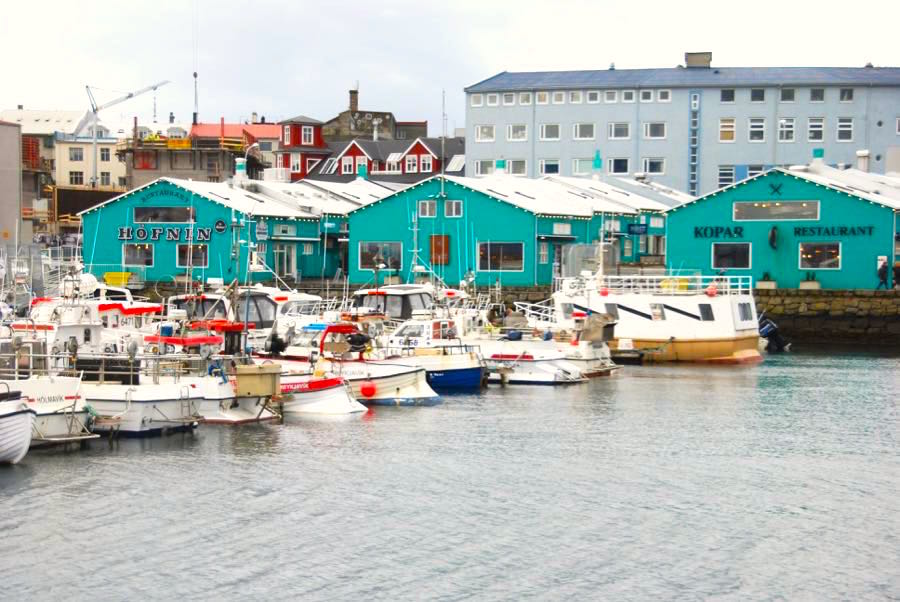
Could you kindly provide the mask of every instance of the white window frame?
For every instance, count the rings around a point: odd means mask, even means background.
[[[631,173],[631,169],[630,158],[624,157],[612,157],[607,160],[608,173],[616,175],[621,175]],[[627,167],[626,171],[614,171],[614,166],[616,161],[622,161],[622,160],[626,161],[626,165]]]
[[[475,107],[481,107],[484,103],[484,99],[482,94],[478,93],[471,95],[470,100],[470,106]]]
[[[573,124],[573,140],[594,140],[596,136],[596,127],[594,123],[588,122],[582,122]],[[591,136],[584,136],[580,135],[581,126],[591,126]]]
[[[551,103],[555,105],[565,104],[566,100],[566,91],[553,91],[551,94]]]
[[[526,260],[524,242],[520,241],[492,241],[480,241],[476,243],[475,255],[476,271],[481,272],[486,272],[490,273],[495,272],[520,273],[525,272]],[[517,244],[521,246],[522,250],[522,269],[516,270],[510,270],[488,269],[482,270],[480,266],[480,245],[489,245],[491,244]]]
[[[542,123],[540,129],[540,141],[556,141],[560,140],[561,134],[561,127],[559,123]],[[552,138],[546,136],[546,126],[556,126],[557,130],[557,136]]]
[[[306,173],[309,173],[320,163],[321,159],[315,158],[307,157],[305,161]]]
[[[449,218],[461,218],[463,214],[463,204],[462,200],[449,199],[444,202],[444,217]],[[459,210],[450,211],[451,207],[457,208]]]
[[[589,158],[574,158],[572,161],[572,175],[588,175],[592,172],[593,168],[593,159]],[[579,169],[579,163],[585,163],[585,161],[588,166],[587,170],[583,170]]]
[[[99,160],[102,162],[109,162],[111,157],[110,148],[99,148]]]
[[[854,139],[854,121],[852,117],[838,117],[837,120],[836,137],[836,141],[840,143],[852,143]],[[841,139],[840,134],[842,130],[841,123],[842,120],[849,120],[849,125],[850,139]]]
[[[511,175],[519,177],[527,176],[527,160],[523,159],[506,159],[506,172]],[[513,164],[519,162],[522,164],[523,168],[521,173],[515,173],[512,168]]]
[[[68,172],[69,180],[69,185],[84,185],[84,170],[73,170]],[[81,182],[74,182],[74,174],[79,174]]]
[[[636,91],[632,89],[628,90],[622,90],[622,97],[621,102],[626,103],[634,103],[636,100]],[[630,100],[626,97],[630,95]]]
[[[549,263],[549,243],[545,241],[539,241],[538,254],[538,261],[540,265],[545,265]]]
[[[608,140],[630,140],[631,138],[630,122],[610,122],[608,125]],[[618,125],[625,125],[628,131],[628,135],[624,137],[619,136],[615,136],[615,127]]]
[[[720,94],[720,104],[734,104],[736,100],[737,95],[736,93],[736,89],[732,88],[722,88],[719,90]],[[730,90],[732,93],[732,100],[723,100],[723,94],[726,90]]]
[[[552,232],[554,235],[567,236],[572,236],[572,227],[571,223],[565,222],[554,222],[552,225]]]
[[[345,156],[341,158],[341,175],[352,175],[355,163],[354,157],[350,156]]]
[[[419,173],[419,168],[418,155],[414,155],[410,154],[404,158],[404,169],[405,173]]]
[[[748,166],[747,177],[750,178],[754,177],[763,173],[766,171],[764,164],[750,164]]]
[[[493,174],[496,170],[495,161],[491,159],[482,159],[480,160],[476,160],[474,165],[475,167],[475,175],[480,176],[484,176]],[[482,166],[486,164],[489,165],[489,171],[486,172],[482,171]]]
[[[514,106],[516,101],[516,94],[513,92],[507,92],[503,93],[501,97],[503,106]],[[507,101],[509,96],[509,103]]]
[[[664,103],[671,102],[672,94],[670,89],[661,89],[657,91],[657,102]],[[665,94],[665,98],[663,98],[663,94]]]
[[[649,222],[649,227],[659,229],[663,229],[665,226],[665,221],[664,217],[658,216],[651,216]]]
[[[499,93],[488,93],[486,96],[486,106],[499,106]]]
[[[665,158],[661,157],[646,157],[642,159],[642,171],[647,174],[654,175],[665,175]],[[660,162],[662,167],[660,171],[650,171],[649,166],[651,162],[656,162]]]
[[[797,91],[796,88],[779,88],[779,102],[789,104],[787,103],[792,103],[796,102]],[[790,100],[784,100],[784,93],[789,90],[793,92],[793,98]]]
[[[839,89],[839,102],[845,104],[854,102],[855,94],[855,90],[851,87],[843,87]],[[843,100],[843,92],[847,89],[850,93],[850,100]]]
[[[176,244],[176,251],[175,255],[176,265],[177,268],[185,268],[189,267],[188,265],[179,263],[180,247],[206,247],[206,263],[202,265],[194,263],[192,263],[190,267],[203,268],[209,268],[209,251],[210,253],[209,245],[205,243],[193,243],[187,242],[185,243],[180,243]]]
[[[301,145],[314,145],[314,126],[301,126]],[[308,135],[308,142],[307,139],[307,133]]]
[[[144,242],[123,242],[121,246],[122,266],[125,267],[152,268],[155,264],[155,245]],[[125,260],[126,255],[125,251],[125,247],[131,245],[130,246],[147,245],[151,252],[151,262],[149,265],[143,264],[128,264]],[[177,262],[177,255],[176,260]]]
[[[764,88],[750,88],[750,102],[754,104],[758,104],[765,103],[766,89]],[[763,100],[753,100],[753,92],[757,90],[762,91],[763,95]]]
[[[666,122],[643,122],[643,138],[646,140],[665,140],[667,137],[667,126]],[[660,123],[663,127],[663,136],[651,136],[650,134],[651,126],[654,125],[660,125]]]
[[[535,93],[535,104],[540,105],[545,105],[549,104],[550,98],[550,93],[547,91],[539,91]],[[540,99],[543,95],[543,100]]]
[[[374,272],[374,268],[363,268],[361,265],[361,260],[362,256],[361,249],[361,244],[376,244],[383,245],[388,244],[395,245],[399,245],[400,251],[398,255],[400,264],[397,268],[391,268],[389,271],[396,274],[402,272],[404,263],[403,241],[369,240],[360,240],[357,244],[357,267],[359,271],[370,271]]]
[[[826,89],[823,87],[816,87],[814,88],[810,88],[810,96],[809,103],[825,103],[825,93]],[[822,90],[822,100],[814,100],[812,97],[814,90]]]
[[[603,99],[604,103],[612,104],[614,103],[618,103],[618,90],[604,90],[603,95]]]
[[[111,183],[111,176],[110,172],[106,171],[102,171],[100,174],[100,185],[105,186],[109,186]]]
[[[822,271],[841,271],[843,263],[842,241],[820,241],[798,241],[798,263],[797,265],[799,270]],[[839,263],[837,267],[806,267],[802,266],[802,247],[805,245],[833,245],[838,244],[838,259]]]
[[[823,142],[825,139],[825,117],[809,117],[807,120],[807,142]],[[818,138],[813,138],[811,135],[813,131],[818,131],[820,135]],[[818,123],[818,127],[814,129],[813,125],[814,121]]]
[[[495,141],[496,135],[496,126],[491,124],[476,124],[475,127],[475,141],[481,143],[490,143]],[[490,128],[491,134],[489,138],[483,135],[482,128]]]
[[[539,159],[539,173],[542,175],[560,175],[561,173],[560,169],[561,165],[559,159]],[[546,165],[548,162],[555,163],[557,167],[557,171],[554,173],[546,173]]]
[[[598,90],[590,90],[585,93],[585,99],[587,104],[597,104],[601,102],[601,92]],[[595,100],[591,100],[591,95],[595,95]]]
[[[719,165],[717,169],[717,189],[721,189],[732,185],[736,183],[736,170],[734,165]],[[731,171],[731,182],[722,185],[722,169],[728,170],[729,168]]]
[[[766,142],[766,119],[762,117],[749,117],[747,122],[748,128],[747,139],[748,143],[759,144]],[[757,140],[751,139],[752,133],[759,129],[754,130],[753,123],[759,120],[762,124],[762,139]]]
[[[315,251],[314,250],[314,243],[310,242],[303,242],[302,247],[301,254],[306,256],[313,255]]]
[[[418,200],[418,216],[422,218],[433,218],[437,217],[437,201],[433,199]]]
[[[780,117],[778,123],[778,130],[777,139],[779,143],[792,143],[796,142],[796,119],[792,117]],[[790,138],[785,137],[789,132]],[[784,127],[788,125],[791,127]]]
[[[575,90],[569,91],[568,98],[568,104],[582,104],[583,100],[583,95],[582,91]]]
[[[296,173],[300,172],[301,167],[300,166],[300,161],[301,153],[291,153],[290,155],[291,161],[291,165],[290,169],[292,173]]]
[[[753,258],[752,251],[752,242],[736,241],[715,241],[710,244],[710,264],[712,269],[744,270],[748,270],[752,269]],[[739,245],[748,245],[748,267],[724,267],[715,265],[715,246],[720,244]]]
[[[291,126],[286,124],[283,128],[282,137],[282,141],[284,145],[291,145]]]
[[[532,104],[532,92],[520,92],[518,96],[518,101],[519,105],[527,106]]]
[[[639,102],[644,103],[652,103],[654,97],[653,90],[639,90]],[[646,92],[647,97],[648,96],[646,100],[644,97]]]
[[[526,142],[528,138],[527,131],[527,124],[521,124],[518,123],[514,124],[508,124],[506,134],[506,142]],[[524,129],[524,134],[522,137],[514,138],[513,135],[513,128],[520,127]]]
[[[727,118],[719,118],[719,128],[718,139],[719,143],[733,144],[736,140],[736,118],[727,117]],[[730,131],[732,135],[731,140],[723,139],[722,134],[729,131],[729,124],[725,122],[730,122]]]
[[[419,173],[433,173],[433,159],[430,154],[426,154],[419,157]]]
[[[821,203],[817,200],[801,200],[779,201],[775,200],[757,201],[734,201],[732,204],[732,221],[737,222],[756,222],[807,221],[819,221],[821,214]],[[787,203],[813,203],[816,209],[816,217],[810,218],[786,217],[788,218],[771,217],[756,219],[738,219],[736,210],[739,203],[761,203],[770,203],[774,204]]]

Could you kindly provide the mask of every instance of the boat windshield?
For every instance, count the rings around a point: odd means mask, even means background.
[[[310,315],[316,313],[319,301],[291,301],[284,304],[280,309],[279,313],[282,315],[289,315],[293,316],[300,315]]]
[[[236,320],[241,322],[246,321],[254,324],[254,328],[259,329],[271,328],[274,323],[276,315],[277,307],[276,303],[265,295],[245,295],[238,298],[237,303]]]
[[[224,302],[221,298],[204,298],[200,299],[183,297],[171,300],[170,306],[177,309],[184,309],[189,320],[208,319],[227,319],[227,314]]]
[[[422,337],[424,333],[424,327],[420,324],[408,324],[401,327],[396,331],[395,336],[399,337],[418,338]]]

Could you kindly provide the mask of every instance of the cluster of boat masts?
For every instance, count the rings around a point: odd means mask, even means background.
[[[193,291],[155,302],[133,296],[130,290],[101,284],[87,273],[65,278],[59,296],[33,298],[26,309],[0,308],[4,316],[0,330],[0,462],[18,463],[32,446],[78,442],[102,436],[142,436],[189,430],[205,424],[233,425],[274,420],[301,414],[339,415],[365,412],[370,405],[428,405],[440,402],[439,392],[476,390],[491,383],[507,385],[556,385],[577,383],[616,371],[607,342],[613,337],[616,320],[607,314],[576,311],[552,323],[532,323],[520,313],[514,316],[484,295],[473,298],[464,291],[426,283],[362,289],[340,302],[277,287],[228,285],[213,292]]]

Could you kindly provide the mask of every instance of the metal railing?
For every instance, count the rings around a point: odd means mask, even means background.
[[[751,276],[667,275],[618,275],[616,276],[603,276],[597,280],[597,289],[606,289],[612,293],[664,294],[670,295],[675,294],[693,295],[698,293],[732,295],[752,294],[752,280]]]

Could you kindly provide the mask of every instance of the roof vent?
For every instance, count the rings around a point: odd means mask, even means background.
[[[685,52],[685,64],[687,68],[710,68],[711,64],[712,54],[711,52]]]
[[[609,66],[609,70],[615,70],[615,63],[613,62],[611,62]]]
[[[874,68],[874,66],[871,62],[867,62],[864,66],[866,68]]]

